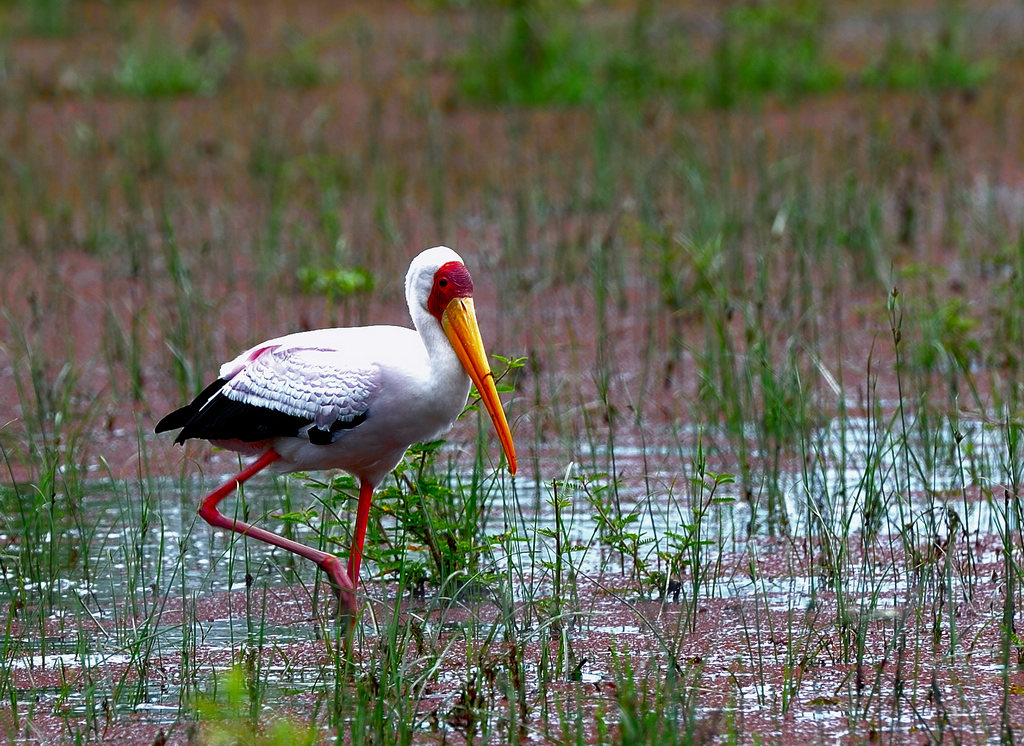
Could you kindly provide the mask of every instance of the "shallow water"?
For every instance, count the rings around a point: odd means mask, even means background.
[[[577,572],[592,574],[624,569],[628,559],[601,542],[602,530],[597,513],[628,519],[628,530],[653,541],[637,555],[650,558],[689,526],[699,525],[699,538],[712,542],[715,555],[747,552],[748,542],[774,531],[795,541],[831,530],[844,537],[860,536],[865,530],[865,515],[876,507],[870,530],[883,535],[907,530],[907,525],[920,524],[928,535],[945,538],[952,527],[972,535],[998,533],[1005,525],[1004,506],[984,496],[994,489],[1005,448],[1000,430],[981,422],[968,423],[956,448],[949,438],[930,447],[945,457],[933,457],[927,469],[907,458],[907,451],[890,433],[875,433],[869,420],[853,419],[812,432],[804,468],[783,468],[750,489],[738,481],[717,486],[714,503],[695,521],[692,504],[709,496],[708,489],[694,490],[692,464],[682,464],[680,448],[623,449],[615,454],[620,477],[615,485],[606,477],[589,478],[572,462],[565,469],[559,496],[569,501],[557,517],[552,506],[552,485],[516,478],[516,504],[499,504],[509,480],[500,475],[484,529],[488,535],[518,529],[536,566],[555,561],[554,532],[561,531],[564,543],[580,549],[569,554]],[[269,587],[291,585],[298,578],[308,582],[316,576],[311,565],[264,544],[210,529],[195,513],[200,497],[211,485],[154,478],[142,486],[124,482],[112,493],[97,482],[82,499],[82,510],[93,518],[87,524],[91,571],[86,578],[79,571],[57,576],[47,588],[36,584],[35,592],[50,591],[65,599],[78,596],[99,619],[116,615],[116,603],[134,594],[151,594],[153,584],[178,596],[238,590],[248,573]],[[245,502],[250,517],[280,513],[281,489],[288,489],[294,509],[304,505],[318,511],[318,488],[292,476],[286,485],[282,479],[257,479],[245,487]],[[57,547],[58,556],[75,549],[81,541],[82,530],[70,525],[58,535],[40,537]],[[11,584],[21,582],[32,589],[32,582],[20,577],[16,563],[4,563],[0,599],[10,598]],[[312,527],[290,524],[292,538],[314,545],[318,536]],[[144,532],[140,533],[142,509],[129,503],[136,491],[150,495]],[[770,478],[780,510],[773,517],[764,496]],[[18,531],[0,534],[0,544],[18,546]],[[240,501],[230,497],[220,506],[226,514],[240,508]],[[271,517],[256,524],[280,531],[281,522]],[[494,569],[503,570],[510,557],[498,555]],[[733,593],[747,592],[744,583],[732,583]],[[910,448],[920,453],[921,444],[912,442]],[[375,572],[371,561],[363,577]],[[642,463],[649,469],[640,480]]]
[[[693,542],[706,542],[695,557],[709,570],[695,585],[692,569],[665,582],[666,597],[734,603],[756,598],[766,614],[786,616],[830,607],[826,596],[837,587],[803,561],[794,561],[772,547],[832,543],[850,552],[856,543],[907,547],[996,534],[1007,529],[1003,503],[986,496],[995,491],[1003,450],[1001,431],[982,422],[963,423],[960,442],[940,432],[925,439],[901,439],[863,419],[830,424],[809,436],[806,455],[760,481],[754,489],[737,481],[718,485],[711,503],[707,477],[700,486],[692,480],[695,455],[675,448],[625,449],[615,454],[619,477],[614,490],[606,477],[589,478],[571,463],[564,470],[559,496],[568,500],[557,516],[552,505],[553,485],[516,480],[514,504],[496,497],[509,492],[508,478],[499,474],[485,532],[492,535],[514,531],[520,540],[495,547],[488,570],[526,579],[511,586],[515,602],[552,595],[559,546],[563,571],[593,595],[595,588],[613,587],[611,595],[586,597],[568,619],[571,641],[584,647],[609,638],[628,648],[650,643],[650,629],[616,600],[642,600],[628,578],[636,564],[594,516],[634,517],[622,524],[637,537],[636,559],[647,568],[672,573],[665,554],[694,552]],[[287,650],[317,641],[318,627],[308,621],[316,573],[312,565],[255,541],[246,541],[209,528],[193,512],[207,485],[156,478],[143,484],[94,485],[82,498],[81,513],[90,516],[41,537],[56,549],[57,567],[69,566],[49,584],[20,577],[17,562],[4,562],[0,604],[50,593],[54,598],[43,645],[36,625],[7,638],[5,663],[11,674],[31,676],[38,705],[73,714],[95,709],[97,699],[109,698],[116,713],[131,712],[149,722],[174,723],[183,696],[177,676],[147,678],[160,660],[180,661],[201,648],[203,660],[220,662],[192,672],[201,679],[232,664],[244,649]],[[917,590],[911,574],[881,570],[854,552],[842,564],[851,612],[882,623],[897,618]],[[317,505],[320,488],[292,479],[255,481],[246,486],[245,500],[252,517],[275,513],[286,490],[294,508]],[[323,661],[268,664],[263,672],[267,684],[293,693],[323,686]],[[780,699],[779,683],[754,676],[731,707],[758,710]],[[849,704],[845,694],[832,707],[833,687],[821,704],[809,704],[793,716],[818,724],[843,720]],[[734,668],[737,650],[700,652],[705,670]],[[601,657],[578,671],[578,681],[596,684],[610,679]],[[144,681],[132,696],[116,696],[124,670],[134,670]],[[980,565],[1000,561],[1000,551],[979,542],[974,561]],[[476,620],[468,628],[475,634],[502,636],[502,624]],[[387,606],[396,587],[370,582],[365,590]],[[71,555],[84,539],[90,553],[88,577]],[[423,628],[430,634],[451,634],[467,623],[455,620]],[[310,527],[291,525],[292,537],[313,545],[318,537]],[[458,606],[492,605],[486,592],[460,600]],[[747,647],[777,658],[777,646],[762,640]],[[914,724],[901,714],[886,726],[903,732]],[[245,589],[247,573],[253,577],[251,603],[234,593]],[[20,540],[16,531],[0,537],[10,553]],[[85,688],[67,687],[78,671],[92,684]],[[770,488],[776,496],[773,516],[764,496]],[[363,576],[372,578],[378,569],[368,561]],[[149,496],[144,506],[132,501],[135,493]],[[221,507],[226,513],[239,502],[229,498]],[[221,598],[210,610],[201,608],[209,598]],[[260,524],[279,529],[280,521],[268,519]],[[747,630],[744,616],[729,623]],[[49,672],[59,683],[43,686]],[[703,510],[695,519],[694,500]]]

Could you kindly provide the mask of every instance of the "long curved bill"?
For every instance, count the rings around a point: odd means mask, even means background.
[[[463,366],[480,394],[483,404],[493,423],[507,459],[509,471],[514,475],[517,467],[514,445],[508,423],[495,386],[494,377],[489,365],[479,329],[472,298],[460,297],[452,299],[441,315],[441,324]]]

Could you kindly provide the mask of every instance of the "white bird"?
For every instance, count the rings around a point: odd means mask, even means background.
[[[218,378],[189,404],[167,415],[156,426],[156,432],[180,429],[175,444],[195,437],[234,451],[260,456],[254,463],[205,498],[198,514],[211,525],[258,539],[312,560],[328,574],[340,604],[353,618],[358,609],[355,594],[373,489],[399,464],[410,444],[434,439],[450,428],[465,406],[473,382],[497,432],[512,475],[517,470],[514,445],[480,335],[474,307],[472,278],[458,254],[445,246],[425,250],[413,260],[406,277],[406,298],[415,329],[389,326],[319,329],[276,338],[256,345],[221,367]],[[216,505],[250,477],[267,467],[275,473],[336,468],[354,475],[360,483],[356,521],[347,570],[337,557],[219,513]]]

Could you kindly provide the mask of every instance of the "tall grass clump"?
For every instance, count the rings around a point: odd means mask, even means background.
[[[719,736],[723,725],[721,711],[700,714],[701,672],[699,664],[680,672],[671,665],[662,670],[657,659],[648,660],[643,671],[634,670],[636,663],[630,653],[613,651],[612,656],[618,711],[617,735],[615,742],[625,744],[687,744],[708,742]]]
[[[467,49],[453,58],[459,92],[471,104],[529,106],[599,106],[610,101],[667,101],[681,107],[729,109],[751,105],[771,96],[786,102],[841,90],[844,86],[935,91],[950,89],[974,90],[992,75],[997,65],[990,59],[976,60],[969,57],[961,11],[956,3],[949,5],[935,39],[922,45],[908,40],[911,30],[894,30],[883,50],[868,58],[860,68],[850,68],[829,52],[830,11],[820,3],[798,0],[727,4],[717,13],[718,29],[709,54],[696,53],[688,30],[662,27],[655,0],[638,2],[630,15],[621,14],[617,23],[598,23],[583,3],[557,3],[546,0],[528,0],[503,4],[473,2],[475,28]]]
[[[482,422],[478,434],[478,454],[469,473],[461,476],[455,469],[456,461],[442,451],[443,441],[414,445],[393,474],[396,482],[375,492],[373,517],[368,532],[368,554],[376,559],[384,576],[401,577],[422,596],[426,582],[456,596],[466,590],[472,592],[495,580],[492,556],[501,545],[502,537],[489,535],[486,528],[495,501],[502,497],[505,488],[499,475],[491,475],[483,455],[486,450],[486,430]],[[499,391],[506,394],[513,389],[511,379],[523,364],[523,360],[500,358],[506,369],[495,378]],[[466,412],[477,413],[477,406],[471,405]],[[349,478],[341,478],[350,488],[354,485]]]
[[[979,388],[977,372],[984,358],[983,344],[979,337],[981,321],[971,304],[963,297],[938,292],[937,285],[945,279],[943,269],[908,265],[900,274],[902,282],[893,297],[898,299],[902,318],[899,340],[905,352],[906,373],[911,377],[911,390],[918,393],[918,404],[926,414],[932,404],[954,410],[964,402],[970,402],[970,406],[985,407],[984,397]]]
[[[512,3],[508,9],[481,4],[476,19],[477,26],[468,50],[456,63],[460,93],[471,101],[487,104],[538,105],[553,104],[570,105],[592,101],[595,94],[596,49],[580,25],[582,19],[576,2],[564,4],[547,0],[526,0]]]
[[[859,73],[859,82],[867,87],[936,91],[953,89],[974,90],[993,75],[997,67],[995,59],[972,59],[968,36],[969,22],[964,15],[967,4],[959,2],[941,3],[939,28],[932,37],[922,39],[904,29],[893,28],[880,56]]]
[[[678,525],[672,522],[662,538],[654,543],[658,558],[666,561],[666,572],[660,592],[665,599],[670,593],[685,604],[681,617],[685,626],[692,632],[696,628],[700,599],[715,597],[719,591],[725,555],[730,548],[728,525],[731,519],[725,515],[724,507],[732,504],[736,498],[724,492],[735,480],[732,474],[714,472],[709,469],[703,444],[698,442],[692,465],[692,470],[687,491],[688,505],[677,507]]]
[[[827,16],[820,5],[800,0],[777,0],[770,3],[731,5],[720,13],[722,30],[708,59],[696,60],[683,32],[665,33],[657,26],[655,1],[638,2],[628,21],[619,27],[598,29],[579,4],[562,4],[541,0],[529,0],[501,8],[480,4],[475,32],[468,49],[455,64],[461,94],[474,103],[528,106],[559,105],[597,105],[609,100],[641,100],[664,98],[685,106],[728,108],[772,94],[787,99],[834,90],[841,86],[845,78],[838,65],[826,56],[822,41]]]
[[[320,61],[320,53],[325,46],[324,39],[304,36],[298,29],[286,27],[280,35],[281,49],[267,62],[265,74],[271,82],[281,87],[295,89],[312,88],[330,81],[335,72]]]
[[[220,35],[198,40],[190,47],[186,47],[153,29],[145,37],[126,45],[121,50],[110,84],[115,93],[150,99],[189,95],[210,96],[216,93],[233,64],[237,49],[229,39]]]
[[[78,22],[71,0],[18,0],[14,5],[21,17],[25,32],[34,36],[57,38],[67,36],[75,32]]]
[[[294,720],[282,714],[275,717],[264,717],[260,711],[253,712],[253,703],[258,701],[255,691],[258,685],[247,673],[244,665],[239,664],[223,672],[213,672],[208,693],[198,699],[197,709],[199,722],[198,734],[201,742],[211,744],[230,744],[243,743],[256,746],[311,746],[320,741],[320,734],[311,726],[303,726]]]
[[[843,84],[843,75],[837,64],[826,56],[822,41],[826,15],[825,5],[805,0],[784,0],[765,3],[729,5],[722,13],[722,30],[711,57],[699,74],[699,84],[704,102],[713,106],[727,108],[766,94],[778,95],[785,99],[835,90]]]
[[[196,276],[177,240],[174,228],[166,212],[162,224],[163,231],[162,244],[168,274],[172,282],[173,304],[169,313],[161,318],[166,344],[171,356],[173,377],[178,387],[180,399],[187,399],[202,389],[217,359],[211,348],[209,317],[213,304],[198,285],[200,278]]]
[[[438,474],[434,466],[440,442],[412,448],[410,455],[396,472],[397,484],[378,491],[374,499],[383,515],[394,522],[395,538],[378,530],[371,532],[370,539],[379,549],[382,568],[388,575],[396,575],[400,572],[420,583],[428,581],[441,588],[457,577],[475,578],[480,570],[481,553],[486,547],[486,538],[482,532],[487,503],[477,484],[460,484],[455,474]],[[410,546],[423,547],[423,561],[415,561],[408,552]]]
[[[985,346],[985,362],[998,372],[997,384],[993,393],[994,403],[998,408],[1012,412],[1024,401],[1024,391],[1020,391],[1024,383],[1024,319],[1016,310],[1016,301],[1024,296],[1024,226],[1022,226],[1016,241],[1009,242],[996,256],[995,261],[1002,271],[985,316],[990,319],[993,326],[992,335],[994,339],[1003,340],[1002,344]]]

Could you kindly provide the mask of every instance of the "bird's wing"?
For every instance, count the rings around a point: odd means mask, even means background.
[[[190,438],[252,442],[277,437],[296,437],[304,434],[315,444],[331,443],[338,431],[352,428],[364,421],[379,389],[380,373],[378,366],[366,360],[348,359],[337,348],[266,344],[250,352],[248,361],[227,378],[223,369],[219,389],[211,384],[193,404],[179,410],[183,415],[170,423],[176,412],[164,419],[163,429],[169,429],[187,417],[175,442],[182,442]]]
[[[340,362],[338,349],[289,347],[267,348],[225,384],[220,393],[233,401],[302,418],[322,429],[328,429],[338,421],[349,421],[364,415],[378,390],[380,369],[372,363],[347,364]]]

